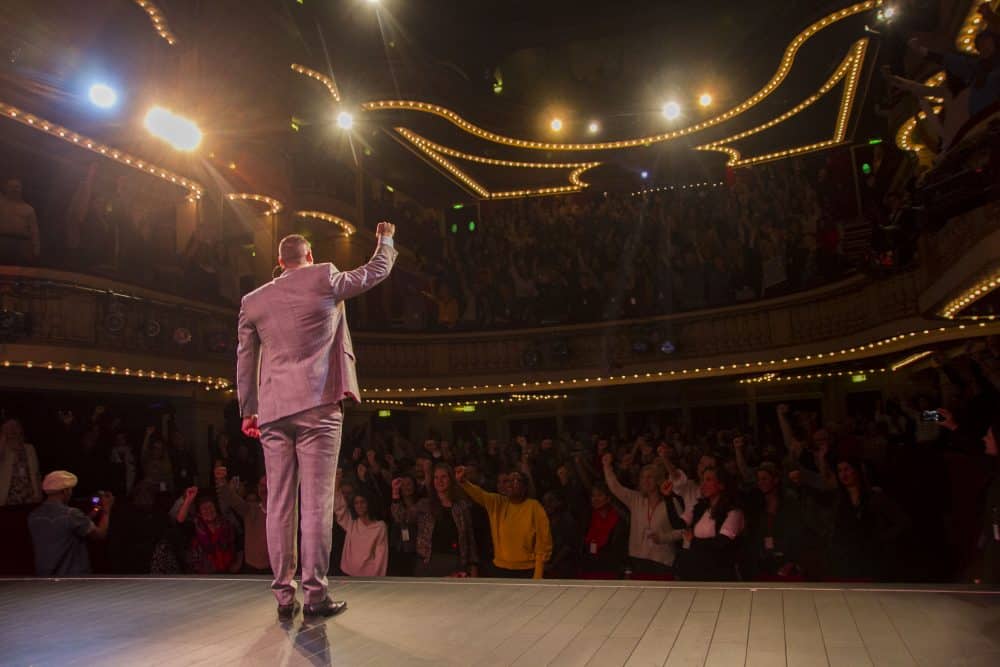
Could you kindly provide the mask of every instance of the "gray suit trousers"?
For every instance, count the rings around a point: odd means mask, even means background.
[[[270,563],[274,574],[272,589],[280,605],[290,604],[295,598],[295,575],[297,564],[297,549],[298,509],[301,489],[302,584],[305,604],[319,604],[327,595],[329,564],[334,516],[335,473],[341,444],[343,414],[340,403],[315,407],[261,426],[261,442],[264,454],[268,488],[266,530]]]

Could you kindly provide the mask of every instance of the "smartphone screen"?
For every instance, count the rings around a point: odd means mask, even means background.
[[[944,418],[939,411],[935,410],[926,410],[921,413],[921,420],[924,422],[940,422],[944,421]]]

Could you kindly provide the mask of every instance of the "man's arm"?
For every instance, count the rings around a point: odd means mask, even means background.
[[[374,254],[367,264],[350,271],[337,271],[331,267],[330,283],[333,294],[338,300],[345,300],[359,295],[371,289],[387,278],[399,253],[394,248],[393,238],[395,227],[389,223],[379,222],[376,235],[378,244]]]
[[[260,355],[260,340],[255,326],[246,314],[245,302],[239,311],[238,330],[237,369],[237,386],[240,414],[245,419],[255,416],[258,412],[258,375]]]

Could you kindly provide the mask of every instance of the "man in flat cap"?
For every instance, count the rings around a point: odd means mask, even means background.
[[[38,576],[56,577],[91,574],[91,568],[85,539],[106,539],[114,498],[110,493],[100,492],[99,499],[100,517],[97,524],[79,509],[68,505],[78,481],[76,475],[61,470],[51,472],[42,480],[42,489],[47,499],[29,515],[28,522],[34,548],[36,572]]]

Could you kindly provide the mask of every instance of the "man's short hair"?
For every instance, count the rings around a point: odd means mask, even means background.
[[[307,239],[301,235],[297,234],[293,234],[285,237],[279,242],[279,258],[286,264],[297,264],[303,262],[307,254],[311,249],[311,245]]]

